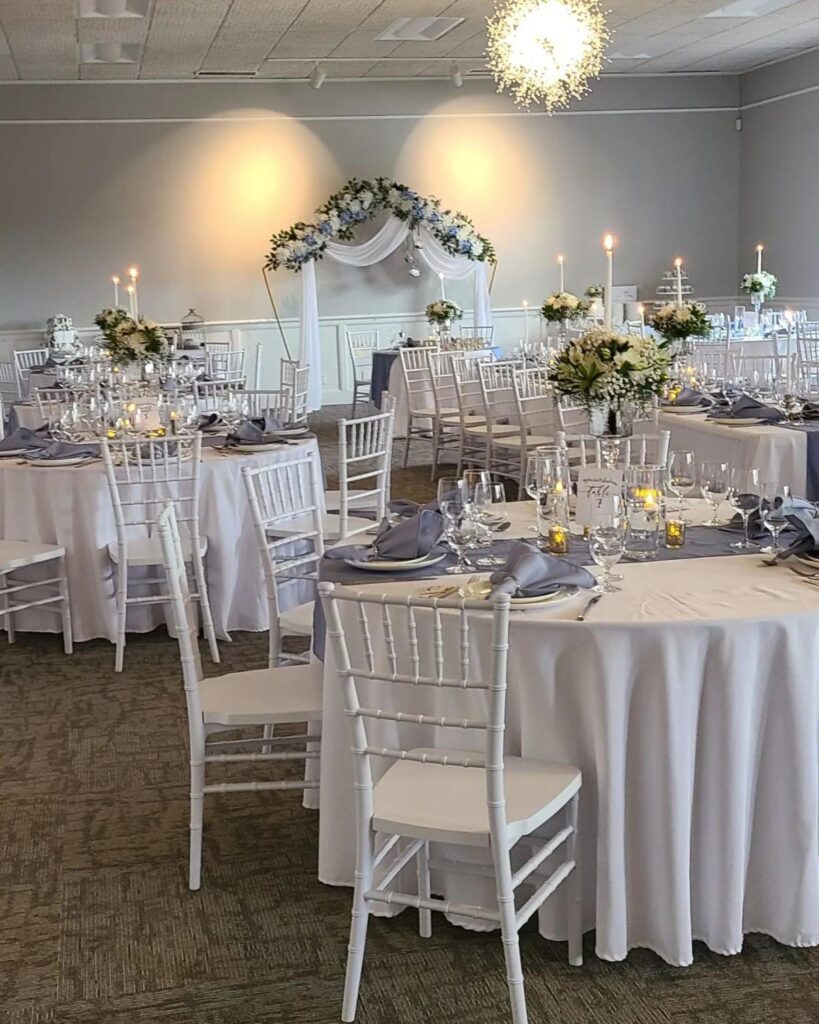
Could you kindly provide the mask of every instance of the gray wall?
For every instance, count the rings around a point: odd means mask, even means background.
[[[537,302],[557,285],[556,252],[567,254],[567,287],[578,291],[604,274],[599,240],[607,229],[619,236],[615,283],[636,283],[650,299],[661,273],[678,253],[685,257],[700,295],[730,295],[736,290],[740,137],[733,127],[739,87],[737,78],[676,76],[661,78],[606,78],[570,115],[553,117],[519,112],[487,82],[470,82],[460,92],[438,81],[327,84],[317,93],[301,84],[259,83],[3,85],[0,93],[0,329],[40,326],[51,312],[67,312],[81,325],[110,300],[109,276],[134,261],[142,267],[141,309],[160,320],[177,319],[193,304],[211,321],[269,316],[260,270],[270,234],[311,213],[348,176],[391,175],[468,213],[496,246],[500,260],[492,303],[499,308]],[[358,272],[322,262],[319,272],[322,315],[418,310],[438,292],[437,279],[409,280],[398,255],[380,267]],[[274,278],[275,293],[284,316],[298,312],[298,279],[282,270]],[[449,294],[469,306],[467,288],[453,284]]]
[[[765,266],[779,277],[781,297],[819,297],[819,89],[819,53],[811,53],[746,75],[742,77],[743,129],[741,136],[740,214],[739,248],[741,273],[755,268],[754,247],[759,241],[766,245]]]

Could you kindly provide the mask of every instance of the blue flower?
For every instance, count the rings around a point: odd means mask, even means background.
[[[340,215],[340,219],[341,223],[348,223],[351,219],[351,215],[349,211],[343,210]]]
[[[329,221],[325,220],[318,225],[318,229],[320,233],[324,235],[328,235],[332,234],[332,227]]]

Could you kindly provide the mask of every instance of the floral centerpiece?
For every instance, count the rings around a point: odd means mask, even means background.
[[[701,302],[681,303],[683,304],[669,303],[665,304],[656,309],[650,319],[650,326],[662,337],[664,345],[671,346],[675,342],[694,337],[708,337],[711,332],[711,324],[708,319],[706,306]]]
[[[600,436],[629,434],[636,411],[646,408],[655,397],[661,395],[668,381],[669,353],[651,337],[626,336],[606,328],[594,328],[566,344],[553,356],[550,368],[550,378],[556,391],[584,406],[590,412],[591,432]]]
[[[548,322],[564,322],[579,319],[587,313],[590,307],[590,303],[570,293],[564,292],[557,292],[548,297],[542,304],[540,312],[542,317]]]
[[[587,299],[602,299],[604,294],[604,287],[600,284],[591,284],[585,289],[584,294]]]
[[[440,328],[448,325],[453,321],[461,320],[463,312],[458,305],[447,300],[442,299],[428,304],[425,310],[426,318],[429,324]]]
[[[323,205],[317,209],[312,223],[299,222],[273,236],[265,267],[274,270],[283,267],[298,272],[307,261],[321,259],[329,241],[352,241],[356,226],[373,218],[382,211],[408,222],[411,230],[422,224],[429,229],[443,248],[452,255],[462,255],[474,261],[494,261],[494,251],[490,241],[478,233],[470,219],[462,213],[445,209],[437,198],[423,196],[404,185],[387,178],[380,177],[372,180],[351,179]]]
[[[742,279],[740,287],[741,291],[760,304],[775,297],[778,284],[776,276],[767,271],[757,271],[759,272],[745,274]]]
[[[127,364],[164,358],[167,351],[167,338],[163,329],[154,321],[141,317],[135,320],[126,310],[118,307],[110,307],[103,310],[95,317],[94,322],[101,330],[112,360],[118,363]]]

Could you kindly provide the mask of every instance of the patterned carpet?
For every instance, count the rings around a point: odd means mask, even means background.
[[[350,903],[348,891],[321,886],[316,880],[317,819],[294,794],[242,794],[207,798],[203,889],[194,895],[186,889],[187,790],[185,710],[175,644],[162,632],[129,639],[124,674],[113,674],[113,648],[105,642],[82,644],[72,658],[64,658],[57,638],[22,634],[15,646],[0,645],[0,1020],[6,1024],[323,1024],[339,1019]],[[723,959],[697,946],[695,966],[684,971],[668,967],[651,954],[636,952],[623,964],[610,964],[593,958],[593,936],[587,936],[586,967],[574,971],[565,965],[565,947],[528,932],[522,941],[531,1024],[815,1024],[819,1018],[819,950],[793,950],[761,936],[749,936],[742,956]],[[432,941],[417,938],[415,915],[408,912],[390,922],[372,921],[358,1020],[363,1024],[501,1024],[509,1020],[500,940],[455,929],[436,917]],[[237,634],[232,645],[222,644],[223,672],[262,666],[266,655],[266,636]],[[431,493],[427,466],[396,473],[394,494],[423,497]],[[316,423],[322,437],[333,438],[331,412]]]

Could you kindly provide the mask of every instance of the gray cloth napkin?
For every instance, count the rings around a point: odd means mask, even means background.
[[[388,504],[388,510],[392,513],[402,518],[407,518],[417,515],[424,510],[439,511],[439,507],[437,499],[431,501],[422,505],[417,502],[410,499],[405,499],[400,498],[391,500]]]
[[[789,526],[793,530],[791,543],[776,557],[782,561],[795,554],[819,552],[819,520],[815,515],[815,508],[814,515],[810,515],[805,511],[797,512],[787,517]]]
[[[50,461],[81,456],[90,457],[96,457],[99,453],[99,446],[92,444],[83,445],[57,441],[53,441],[46,447],[33,449],[25,453],[22,457],[30,461]]]
[[[196,429],[201,430],[217,426],[220,422],[220,414],[217,412],[206,414],[201,414]]]
[[[802,413],[802,419],[812,420],[819,419],[819,403],[810,401],[806,401],[804,405]]]
[[[513,597],[534,597],[552,593],[562,587],[573,586],[590,589],[596,585],[596,580],[588,570],[541,551],[531,541],[519,541],[512,546],[504,566],[491,575],[492,595],[507,594]]]
[[[325,552],[325,557],[332,559],[351,559],[359,561],[382,559],[399,561],[422,557],[431,554],[439,543],[443,533],[443,518],[437,510],[422,510],[417,515],[406,519],[394,526],[390,526],[387,520],[383,521],[372,545],[354,545],[331,548]]]
[[[686,407],[701,406],[705,408],[710,407],[714,404],[713,399],[697,390],[686,387],[685,386],[673,401],[665,399],[660,402],[661,406],[682,406]]]
[[[32,430],[28,428],[21,427],[0,442],[0,451],[13,451],[25,448],[30,449],[46,448],[51,444],[52,440],[47,430],[43,428]]]
[[[747,395],[741,395],[727,408],[711,409],[708,419],[739,418],[752,418],[763,419],[770,422],[778,422],[785,416],[781,410],[770,407]]]
[[[783,532],[791,530],[790,520],[791,514],[800,518],[812,518],[816,513],[816,506],[806,498],[792,497],[788,505],[788,510],[785,517],[788,523]],[[756,538],[766,537],[769,533],[763,523],[760,510],[754,510],[749,517],[749,536]],[[737,512],[729,522],[719,529],[726,531],[743,532],[742,516]],[[776,500],[781,505],[781,498]]]

